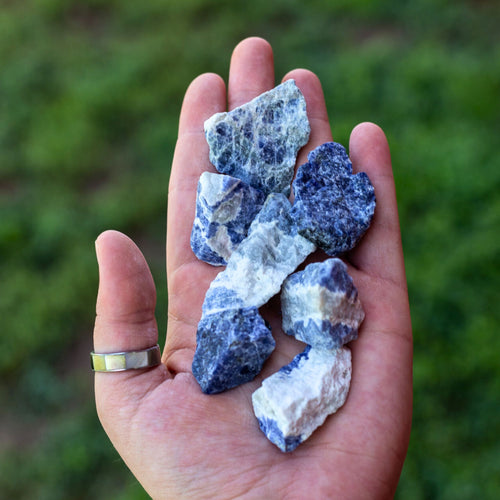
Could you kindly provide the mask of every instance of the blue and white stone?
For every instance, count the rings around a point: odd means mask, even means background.
[[[282,194],[275,193],[268,196],[264,205],[252,223],[247,236],[233,252],[224,271],[219,273],[208,289],[203,306],[203,315],[225,310],[229,307],[259,307],[265,304],[270,298],[278,293],[284,280],[304,261],[307,256],[315,250],[315,245],[298,234],[296,225],[290,214],[291,206],[289,200]]]
[[[305,269],[289,276],[285,281],[282,288],[281,299],[283,330],[289,335],[295,336],[299,340],[316,348],[333,349],[338,347],[357,338],[358,334],[358,329],[364,318],[364,312],[352,279],[349,275],[345,263],[336,257],[322,262],[309,264]]]
[[[345,402],[349,391],[352,367],[350,350],[346,347],[333,350],[318,349],[308,346],[304,352],[295,357],[291,363],[264,380],[260,388],[255,391],[252,396],[253,409],[262,430],[271,442],[284,452],[292,451],[312,434],[314,430],[323,424],[328,415],[335,413]]]
[[[362,172],[353,175],[351,162],[344,147],[338,143],[330,142],[321,145],[308,154],[308,162],[300,166],[293,184],[295,199],[292,214],[297,222],[300,234],[309,239],[331,256],[336,256],[353,248],[358,242],[369,227],[373,217],[376,203],[374,189],[366,173]]]
[[[298,151],[309,140],[310,128],[307,116],[305,99],[293,80],[289,80],[269,91],[262,94],[251,101],[229,112],[218,113],[206,120],[204,126],[205,134],[210,150],[210,160],[219,172],[239,178],[267,194],[275,192],[289,193]]]
[[[213,314],[203,316],[198,326],[197,335],[197,345],[192,366],[193,373],[203,392],[207,394],[212,394],[221,392],[250,381],[261,371],[263,364],[274,349],[275,343],[269,327],[260,315],[257,308],[242,308],[240,309],[229,309]]]
[[[265,201],[264,193],[250,186],[239,179],[226,175],[208,172],[204,172],[200,177],[198,184],[196,210],[195,218],[191,234],[191,247],[197,258],[213,265],[226,265],[229,258],[234,250],[246,236],[250,225]]]

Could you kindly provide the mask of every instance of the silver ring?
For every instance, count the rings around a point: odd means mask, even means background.
[[[161,363],[161,355],[158,343],[157,345],[143,350],[111,353],[98,353],[90,352],[92,370],[96,372],[114,372],[155,367]]]

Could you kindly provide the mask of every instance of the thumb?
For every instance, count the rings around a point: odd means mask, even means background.
[[[120,352],[145,349],[157,345],[158,335],[154,312],[156,300],[156,294],[153,279],[147,264],[142,254],[135,244],[126,236],[116,231],[106,231],[100,235],[96,241],[96,251],[99,268],[99,286],[94,333],[94,350],[98,353]],[[119,441],[123,438],[122,433],[126,419],[137,407],[146,394],[166,378],[166,370],[164,365],[151,369],[95,374],[95,391],[97,411],[102,424],[114,444],[119,448]]]
[[[142,254],[135,244],[127,236],[115,231],[106,231],[100,235],[96,241],[96,251],[99,268],[99,287],[96,310],[96,320],[94,332],[94,345],[95,351],[104,353],[144,349],[156,345],[158,338],[157,328],[154,314],[156,301],[156,293],[153,279],[147,264]]]

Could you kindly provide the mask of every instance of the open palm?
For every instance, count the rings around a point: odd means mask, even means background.
[[[253,38],[242,41],[232,55],[227,93],[223,80],[215,74],[204,74],[195,79],[187,90],[180,117],[179,134],[170,181],[167,235],[167,269],[169,300],[168,330],[162,365],[157,368],[108,374],[96,373],[95,386],[98,415],[112,442],[135,476],[154,499],[214,499],[237,498],[276,499],[340,498],[367,499],[390,498],[395,491],[407,449],[411,422],[412,392],[412,352],[411,327],[393,178],[388,146],[383,132],[374,124],[360,124],[352,131],[349,150],[354,169],[367,172],[374,186],[378,204],[372,226],[356,249],[344,256],[367,315],[357,340],[352,343],[353,367],[351,387],[346,404],[292,453],[282,453],[264,437],[253,414],[251,395],[264,378],[289,362],[304,346],[281,332],[279,304],[275,298],[260,311],[271,324],[277,346],[257,380],[218,395],[203,395],[191,372],[197,326],[206,289],[220,270],[197,260],[189,247],[189,238],[194,216],[197,181],[203,170],[215,171],[208,161],[208,151],[202,124],[211,114],[241,105],[275,85],[272,49],[263,39]],[[96,352],[111,352],[142,349],[156,344],[158,337],[154,316],[155,288],[147,264],[135,244],[123,234],[108,230],[96,242],[100,274],[94,342]],[[298,164],[304,163],[308,151],[332,138],[320,81],[307,70],[293,70],[284,79],[294,78],[306,99],[311,131],[310,141],[299,155]]]

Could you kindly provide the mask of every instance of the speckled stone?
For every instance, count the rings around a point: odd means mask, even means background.
[[[290,214],[291,206],[289,201],[284,195],[275,193],[268,196],[264,205],[252,223],[247,236],[232,254],[225,270],[218,274],[207,292],[202,310],[204,315],[233,307],[261,307],[273,296],[279,292],[283,282],[315,248],[314,244],[298,234],[296,225]]]
[[[296,272],[288,277],[283,284],[281,295],[283,330],[289,335],[295,336],[298,340],[317,348],[334,349],[357,338],[359,327],[364,318],[364,312],[355,287],[344,262],[337,258],[333,258],[322,262],[309,264],[303,271]]]
[[[234,250],[246,236],[251,223],[261,208],[265,200],[265,196],[263,192],[253,188],[239,179],[230,176],[208,172],[204,172],[199,179],[197,194],[196,212],[190,240],[192,250],[199,259],[216,266],[226,265],[229,258]]]
[[[336,256],[353,248],[359,241],[370,225],[375,209],[375,196],[374,189],[366,173],[362,172],[353,175],[351,162],[343,146],[332,141],[322,145],[308,154],[308,162],[300,166],[293,184],[295,199],[292,214],[297,223],[300,233],[325,251],[329,256]]]
[[[192,366],[193,373],[203,392],[207,394],[219,393],[250,381],[261,371],[263,364],[276,346],[269,327],[260,315],[257,308],[228,309],[214,314],[203,316],[198,326],[197,335],[197,345]]]
[[[317,349],[308,346],[304,352],[295,357],[291,363],[264,380],[260,388],[255,391],[252,396],[253,408],[261,429],[272,443],[285,452],[292,451],[312,434],[316,428],[323,424],[328,415],[335,413],[345,402],[348,394],[351,376],[351,351],[346,347],[333,350]]]
[[[262,94],[251,101],[229,112],[218,113],[209,118],[204,124],[205,134],[210,150],[210,160],[219,172],[239,178],[265,193],[280,192],[289,195],[298,150],[307,143],[311,131],[307,117],[305,99],[293,80],[289,80],[269,91]]]

